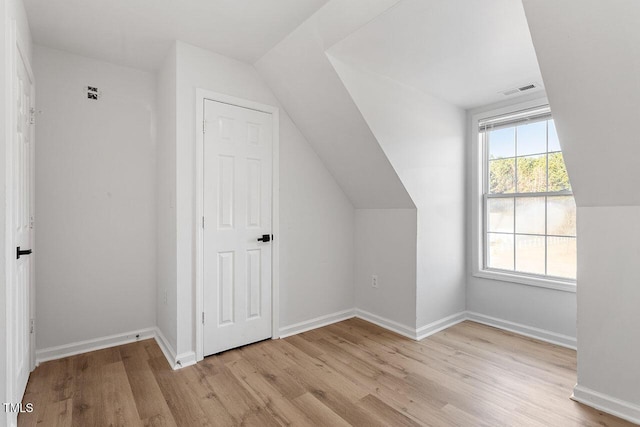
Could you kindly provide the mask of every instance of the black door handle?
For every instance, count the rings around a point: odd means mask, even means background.
[[[17,258],[15,259],[20,259],[21,255],[29,255],[33,252],[32,251],[31,249],[25,250],[20,250],[20,247],[17,247]]]
[[[257,241],[265,242],[269,242],[271,239],[271,235],[267,234],[263,234],[262,237],[257,239]]]

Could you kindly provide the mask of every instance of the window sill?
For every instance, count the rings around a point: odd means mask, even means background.
[[[480,278],[489,279],[532,286],[545,288],[574,293],[576,292],[576,282],[571,280],[551,279],[547,279],[503,272],[490,270],[481,270],[474,272],[473,276]]]

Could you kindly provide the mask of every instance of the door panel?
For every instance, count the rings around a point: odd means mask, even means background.
[[[271,114],[209,100],[205,100],[204,111],[205,122],[203,175],[204,179],[204,270],[203,291],[205,320],[204,325],[204,356],[272,337],[271,303],[271,243],[256,241],[262,235],[271,233],[272,191],[272,118]]]
[[[17,55],[15,88],[16,116],[13,152],[12,194],[13,214],[13,246],[22,250],[31,249],[31,199],[32,134],[31,130],[32,84],[24,63],[19,55]],[[22,255],[19,259],[14,257],[15,262],[10,292],[11,333],[12,367],[15,383],[14,398],[20,400],[24,393],[30,370],[31,349],[30,328],[30,287],[31,255]]]

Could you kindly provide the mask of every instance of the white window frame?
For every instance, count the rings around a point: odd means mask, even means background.
[[[548,106],[548,101],[543,98],[478,112],[471,114],[469,133],[471,152],[471,236],[472,244],[471,250],[472,276],[481,278],[546,288],[569,292],[576,292],[576,280],[544,277],[517,272],[509,272],[484,269],[484,235],[485,229],[484,220],[484,183],[485,153],[482,140],[479,136],[479,124],[482,120],[511,113]]]

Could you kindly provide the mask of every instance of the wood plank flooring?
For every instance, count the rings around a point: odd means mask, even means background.
[[[176,371],[171,370],[155,341],[148,340],[44,363],[31,374],[24,400],[34,404],[35,412],[19,415],[19,426],[276,426],[280,425],[339,426],[626,426],[632,424],[569,400],[576,380],[576,355],[573,351],[467,321],[417,343],[359,319],[352,319],[281,340],[270,340],[209,357],[196,365]]]

